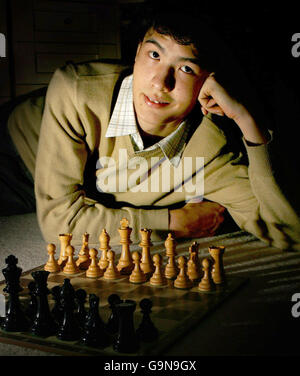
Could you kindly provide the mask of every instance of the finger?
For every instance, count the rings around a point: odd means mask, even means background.
[[[215,99],[213,98],[209,98],[206,104],[206,108],[209,108],[215,106],[217,104]]]
[[[224,221],[224,216],[222,215],[218,215],[216,219],[216,221],[214,226],[213,229],[212,227],[210,231],[213,233],[215,233],[220,226]]]
[[[201,107],[201,110],[204,116],[208,114],[208,112],[205,108]]]
[[[205,110],[213,114],[220,115],[220,116],[224,116],[225,114],[223,110],[218,106],[213,107],[209,107],[203,106]]]

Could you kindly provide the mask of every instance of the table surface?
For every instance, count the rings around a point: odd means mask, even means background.
[[[198,257],[202,258],[208,255],[208,247],[212,245],[224,245],[226,249],[224,256],[224,267],[227,275],[248,277],[248,281],[243,287],[225,301],[188,333],[169,348],[165,355],[195,356],[258,355],[298,355],[298,334],[300,327],[300,319],[292,316],[292,306],[297,303],[292,301],[293,294],[300,293],[300,254],[296,252],[284,251],[270,247],[254,237],[244,232],[239,231],[210,238],[196,239],[200,245]],[[0,217],[0,265],[1,271],[5,266],[5,258],[10,254],[14,254],[18,258],[20,266],[24,272],[44,263],[47,259],[46,246],[38,228],[35,214],[7,217]],[[0,343],[0,355],[19,355],[26,356],[53,355],[39,350]],[[191,244],[190,240],[178,243],[179,250]],[[163,247],[163,243],[155,243],[153,247]],[[132,245],[132,250],[139,249],[138,245]],[[116,246],[116,252],[121,250]]]

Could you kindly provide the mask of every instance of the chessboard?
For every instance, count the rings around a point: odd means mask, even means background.
[[[42,351],[50,352],[61,355],[117,356],[162,355],[168,347],[175,344],[181,336],[188,335],[189,331],[202,321],[222,303],[246,283],[247,279],[234,276],[226,276],[223,282],[214,284],[213,288],[204,290],[199,289],[199,279],[192,281],[189,287],[177,288],[175,282],[177,278],[168,278],[164,284],[153,284],[150,277],[142,283],[131,283],[128,273],[121,274],[115,279],[105,279],[103,275],[92,278],[87,277],[87,269],[78,269],[73,273],[66,273],[67,269],[54,272],[47,272],[47,287],[49,291],[47,298],[50,311],[55,307],[56,301],[50,291],[57,286],[61,288],[67,279],[75,291],[84,290],[87,297],[95,295],[99,298],[98,313],[106,326],[112,316],[112,306],[109,299],[115,293],[123,302],[132,301],[136,303],[133,315],[133,322],[134,330],[139,328],[145,316],[141,302],[147,299],[151,302],[151,308],[149,312],[152,323],[157,332],[156,338],[151,340],[140,337],[136,351],[127,353],[123,351],[116,351],[114,344],[119,333],[110,333],[108,343],[104,346],[89,346],[77,340],[63,340],[54,335],[44,337],[34,334],[30,331],[17,332],[0,329],[0,342],[38,349]],[[19,294],[19,301],[25,313],[28,309],[30,304],[30,285],[33,281],[34,272],[45,271],[45,267],[53,256],[53,248],[47,247],[50,258],[47,263],[29,271],[23,272],[20,276],[19,283],[21,287]],[[184,265],[180,266],[186,260],[182,256],[186,254],[195,257],[195,242],[186,251],[182,250],[177,261],[182,273]],[[167,261],[162,256],[156,264],[156,270],[166,268]],[[7,296],[5,290],[7,280],[0,283],[0,294]],[[87,312],[89,309],[89,303],[87,298],[84,305]],[[68,252],[68,260],[73,257],[72,252]],[[107,250],[111,249],[106,242]],[[165,244],[171,240],[169,236]],[[100,249],[104,250],[103,243]],[[2,316],[1,321],[5,320]]]
[[[100,297],[100,306],[99,311],[103,321],[107,322],[110,312],[109,305],[107,299],[110,294],[118,294],[121,298],[134,300],[138,303],[147,296],[153,303],[151,318],[159,333],[158,339],[150,343],[142,343],[137,353],[132,355],[159,355],[183,335],[188,335],[188,331],[196,325],[246,282],[246,279],[237,277],[228,279],[226,286],[218,287],[215,292],[210,293],[200,292],[197,287],[187,290],[181,290],[174,288],[173,281],[168,281],[168,285],[164,287],[154,287],[149,284],[137,285],[130,283],[126,277],[118,281],[110,282],[99,279],[95,280],[86,278],[84,272],[76,276],[70,277],[60,273],[50,275],[48,279],[48,289],[61,284],[65,278],[70,278],[72,284],[75,289],[84,288],[89,294],[94,293]],[[76,341],[62,341],[53,336],[45,338],[38,337],[25,332],[12,333],[0,330],[0,341],[51,352],[62,355],[104,355],[111,356],[126,355],[114,351],[111,345],[103,349],[94,348],[78,345]],[[26,307],[28,300],[28,283],[32,281],[31,272],[35,270],[43,270],[42,266],[21,275],[21,285],[24,289],[20,294],[20,298]],[[141,321],[143,315],[138,309],[138,305],[133,319],[136,328]],[[50,299],[49,304],[51,309],[55,303]],[[1,283],[0,288],[3,289],[5,283]]]

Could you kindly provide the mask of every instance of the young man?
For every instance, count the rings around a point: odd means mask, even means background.
[[[277,247],[300,249],[300,223],[298,217],[281,192],[274,179],[268,157],[269,133],[262,125],[257,123],[244,104],[233,98],[217,80],[218,73],[205,67],[205,41],[198,38],[196,24],[187,32],[188,23],[171,15],[171,24],[164,17],[150,26],[138,45],[132,74],[124,66],[96,63],[74,65],[70,64],[56,71],[49,85],[41,126],[38,121],[40,115],[37,110],[36,119],[33,112],[27,123],[23,115],[28,111],[28,103],[22,106],[9,118],[9,132],[24,162],[35,177],[35,191],[39,223],[46,242],[55,242],[59,233],[73,232],[73,244],[80,244],[83,232],[89,232],[91,242],[97,242],[101,228],[107,228],[112,244],[119,242],[118,230],[121,218],[128,218],[132,230],[132,241],[138,242],[140,228],[152,228],[152,240],[164,239],[167,231],[172,231],[176,237],[197,237],[213,235],[223,221],[225,207],[240,228]],[[231,148],[231,141],[213,122],[214,115],[231,119],[241,131],[250,165],[244,163],[242,152]]]

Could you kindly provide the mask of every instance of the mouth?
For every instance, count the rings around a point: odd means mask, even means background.
[[[160,108],[165,107],[171,103],[169,102],[165,101],[159,98],[154,97],[148,97],[148,96],[144,94],[144,99],[146,104],[151,107],[156,108]]]

